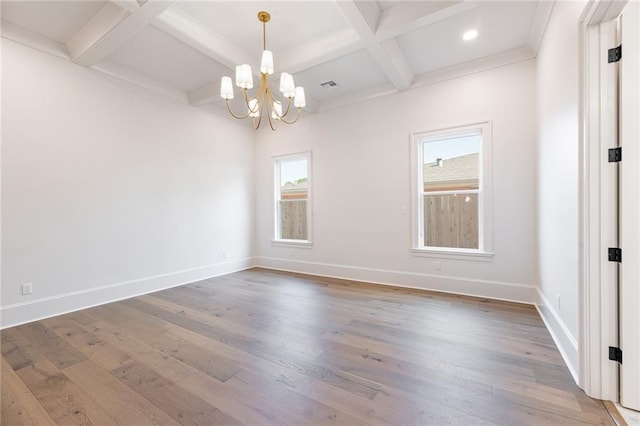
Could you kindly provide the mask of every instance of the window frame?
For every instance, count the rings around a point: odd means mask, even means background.
[[[274,211],[273,234],[272,245],[280,246],[309,248],[313,245],[312,234],[312,181],[312,155],[311,151],[304,151],[290,154],[275,156],[272,157],[274,169],[274,197],[273,195]],[[280,190],[281,164],[285,162],[298,160],[307,159],[307,206],[306,210],[307,230],[307,240],[287,239],[280,238],[281,233],[280,218],[280,199],[281,195]]]
[[[412,227],[411,252],[416,256],[422,256],[466,260],[491,261],[494,255],[492,251],[493,247],[492,184],[492,121],[483,121],[475,123],[460,125],[428,131],[413,133],[410,138],[411,148],[411,217]],[[481,146],[479,152],[479,176],[480,180],[478,193],[478,249],[424,246],[424,204],[423,159],[424,145],[430,142],[462,136],[479,131],[481,136]],[[460,190],[455,193],[477,191]]]

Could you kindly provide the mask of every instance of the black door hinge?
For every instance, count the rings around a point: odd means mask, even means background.
[[[608,260],[612,262],[621,262],[622,260],[622,252],[620,248],[608,248]]]
[[[612,48],[608,50],[608,63],[614,63],[620,61],[620,60],[622,56],[622,47],[620,44],[618,47]]]
[[[608,162],[610,163],[619,162],[622,160],[621,147],[616,147],[618,148],[612,148],[608,149]]]
[[[622,352],[620,348],[610,346],[609,349],[609,360],[616,361],[620,363],[622,363]]]

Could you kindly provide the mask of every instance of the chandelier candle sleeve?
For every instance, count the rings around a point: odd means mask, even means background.
[[[264,50],[262,55],[261,66],[260,71],[261,69],[261,73],[270,75],[273,74],[274,70],[273,59],[273,55],[271,51],[269,50]]]
[[[281,75],[280,86],[280,90],[284,97],[291,98],[295,96],[295,86],[293,77],[290,73],[282,72]]]
[[[295,93],[294,106],[298,108],[302,108],[306,106],[306,101],[304,89],[303,87],[296,87],[295,89]]]
[[[221,85],[221,89],[220,94],[222,98],[226,100],[233,99],[234,97],[233,87],[231,78],[227,76],[226,76],[222,78]]]
[[[247,64],[246,64],[236,66],[236,85],[241,88],[246,89],[253,89],[253,79],[251,67]]]
[[[292,74],[285,72],[281,72],[279,90],[282,96],[276,96],[277,92],[273,91],[270,85],[269,76],[274,73],[274,66],[273,53],[267,49],[266,40],[266,24],[271,18],[268,12],[262,11],[258,13],[258,20],[263,24],[263,51],[261,59],[259,85],[253,95],[248,92],[254,88],[253,73],[250,65],[244,64],[236,66],[235,73],[235,83],[241,90],[241,99],[245,102],[246,113],[238,115],[232,110],[230,100],[234,98],[233,82],[230,76],[224,76],[221,81],[220,92],[221,98],[225,99],[228,111],[235,118],[240,119],[251,118],[254,128],[258,129],[263,121],[267,121],[271,129],[275,131],[279,122],[290,124],[297,122],[301,114],[301,110],[306,104],[304,89],[296,86]]]

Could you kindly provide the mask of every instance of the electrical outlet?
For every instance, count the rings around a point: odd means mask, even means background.
[[[433,265],[435,271],[436,270],[441,270],[441,262],[439,261],[435,261]]]
[[[32,294],[33,289],[31,283],[25,283],[21,285],[21,294],[24,295],[28,295]]]
[[[227,254],[226,252],[222,252],[222,259],[227,259]]]
[[[559,311],[561,307],[561,298],[560,294],[557,294],[557,307]]]

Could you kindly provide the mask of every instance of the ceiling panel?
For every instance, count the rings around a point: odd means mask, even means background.
[[[373,87],[387,82],[387,78],[365,49],[362,49],[339,58],[308,69],[294,75],[296,85],[303,86],[306,94],[316,100],[320,101],[334,97],[345,95],[351,92]],[[338,86],[331,88],[324,88],[319,85],[330,80],[335,81]]]
[[[521,47],[526,44],[536,8],[536,2],[526,1],[517,2],[487,2],[479,4],[475,9],[459,14],[398,37],[398,41],[414,73],[419,74],[428,72]],[[468,42],[462,41],[461,34],[470,29],[475,29],[480,33],[475,40]]]
[[[110,55],[106,60],[145,75],[151,78],[184,91],[189,91],[202,86],[213,81],[219,81],[222,75],[232,75],[229,69],[189,46],[158,29],[152,26],[148,26]]]
[[[390,1],[384,0],[382,1],[378,1],[376,2],[380,11],[384,11],[392,8],[405,2],[401,1]]]
[[[99,10],[106,1],[38,1],[6,1],[1,2],[1,10],[2,20],[21,27],[59,43],[66,44],[81,27]]]
[[[280,1],[235,1],[231,2],[225,1],[208,2],[190,1],[181,1],[176,5],[192,16],[199,22],[227,39],[258,59],[262,51],[262,23],[257,20],[258,11],[264,10],[270,13],[271,21],[266,24],[267,47],[276,54],[304,44],[332,33],[349,28],[333,2],[319,1],[284,2]]]

